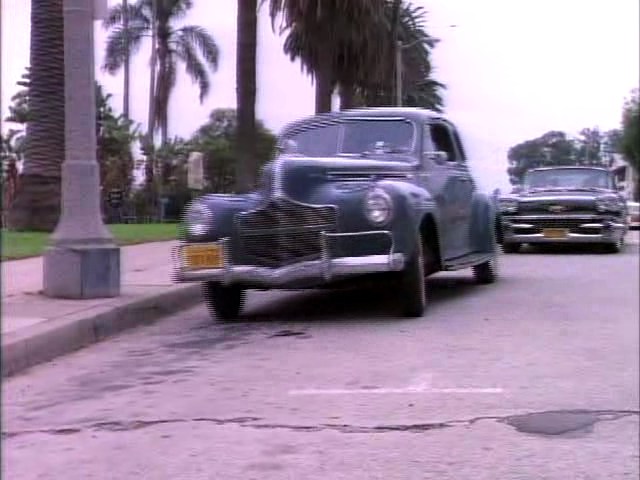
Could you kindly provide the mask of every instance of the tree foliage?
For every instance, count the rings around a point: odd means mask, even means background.
[[[402,48],[403,84],[403,104],[440,110],[443,104],[440,90],[445,86],[432,78],[430,53],[438,41],[426,33],[426,13],[423,8],[402,0],[352,0],[348,2],[337,0],[270,0],[272,21],[282,16],[280,32],[287,32],[283,50],[294,60],[300,60],[303,69],[316,80],[316,113],[329,112],[331,105],[331,95],[335,87],[339,87],[342,108],[389,105],[394,104],[396,49],[398,40],[407,48]]]
[[[237,151],[236,147],[238,126],[237,112],[233,109],[215,109],[211,113],[207,122],[200,127],[191,138],[190,142],[195,150],[203,153],[205,168],[205,175],[209,181],[208,188],[211,192],[226,193],[234,191],[236,174],[235,167],[237,160]],[[273,156],[276,140],[275,135],[266,128],[260,121],[256,121],[255,166],[256,172],[251,172],[253,177],[257,177],[257,170]]]
[[[577,138],[571,138],[563,131],[550,131],[539,137],[522,142],[510,148],[508,152],[508,159],[509,165],[507,170],[512,184],[520,184],[524,174],[528,169],[549,166],[591,165],[609,167],[611,159],[609,153],[617,150],[619,143],[619,131],[615,130],[603,133],[596,128],[583,128]]]
[[[623,108],[622,121],[622,132],[620,138],[620,144],[621,150],[629,163],[636,172],[640,173],[640,95],[638,89],[635,89],[625,103]]]
[[[421,6],[415,6],[406,1],[397,3],[387,0],[385,8],[386,21],[383,25],[386,30],[382,34],[387,40],[386,48],[380,54],[377,60],[380,66],[377,70],[377,75],[365,75],[359,83],[357,91],[360,106],[377,106],[394,105],[395,95],[396,41],[403,45],[401,53],[402,69],[402,105],[427,108],[440,112],[445,107],[441,92],[446,86],[433,78],[431,59],[431,53],[439,41],[427,33],[426,16],[428,12]]]
[[[386,20],[384,11],[386,0],[270,0],[270,12],[274,29],[277,18],[281,18],[280,33],[288,32],[284,44],[284,51],[293,60],[300,60],[302,68],[314,78],[316,86],[316,113],[331,111],[331,96],[336,84],[351,91],[362,77],[378,68],[377,59],[388,43],[383,34],[389,29],[381,27]]]
[[[102,25],[110,31],[107,44],[103,69],[111,74],[115,74],[122,68],[127,57],[127,49],[130,57],[139,51],[144,38],[149,36],[155,31],[157,38],[157,78],[154,89],[154,128],[160,128],[163,143],[168,140],[168,112],[170,97],[176,85],[178,63],[182,64],[187,74],[198,86],[200,104],[208,96],[211,86],[209,73],[217,71],[219,56],[219,49],[212,35],[200,26],[179,24],[193,7],[193,0],[164,0],[155,2],[157,7],[155,21],[153,17],[152,0],[139,0],[134,4],[128,4],[128,26],[126,30],[123,25],[124,10],[122,4],[113,5]]]
[[[110,103],[112,96],[104,93],[102,86],[96,82],[96,125],[97,157],[100,169],[100,182],[103,198],[113,189],[122,190],[126,198],[129,194],[133,181],[134,162],[132,152],[132,146],[138,135],[138,129],[131,120],[127,120],[122,114],[116,114]]]

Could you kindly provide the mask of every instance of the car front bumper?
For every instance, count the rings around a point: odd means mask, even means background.
[[[628,225],[613,220],[594,217],[583,218],[579,217],[548,217],[544,216],[526,217],[507,217],[502,221],[503,243],[616,243],[624,237]],[[549,228],[540,227],[546,223],[553,225]]]
[[[189,244],[176,246],[173,253],[174,273],[174,282],[203,282],[212,281],[224,284],[244,284],[258,287],[273,288],[281,288],[307,282],[321,284],[336,279],[365,274],[399,271],[404,268],[405,254],[393,251],[393,243],[389,252],[385,254],[342,257],[331,257],[327,241],[322,242],[321,258],[317,260],[303,261],[276,268],[262,266],[233,264],[230,249],[230,240],[226,238],[208,245],[222,245],[222,266],[218,268],[187,269],[183,253]],[[328,233],[322,234],[326,239],[343,236],[360,236],[385,234],[391,237],[389,232],[376,231],[349,234],[341,233],[334,234]]]

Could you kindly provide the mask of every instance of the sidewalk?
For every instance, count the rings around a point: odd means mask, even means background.
[[[152,243],[121,247],[121,296],[109,299],[75,300],[52,299],[42,295],[42,257],[2,262],[2,376],[12,375],[30,367],[94,343],[125,329],[155,321],[161,317],[191,306],[200,301],[200,286],[196,284],[174,285],[171,280],[171,248],[178,243],[174,241]]]

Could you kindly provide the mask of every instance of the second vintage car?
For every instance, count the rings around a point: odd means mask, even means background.
[[[522,187],[516,193],[500,198],[500,209],[502,246],[506,253],[515,253],[525,244],[589,243],[601,245],[611,252],[617,252],[621,250],[628,227],[625,200],[616,187],[615,179],[611,172],[605,168],[578,166],[537,168],[530,170],[525,174]]]
[[[202,282],[206,301],[213,316],[222,319],[234,319],[240,314],[248,289],[293,289],[332,286],[369,276],[385,281],[395,291],[400,313],[405,316],[422,316],[427,302],[425,277],[439,271],[471,268],[478,283],[492,283],[496,277],[495,202],[478,190],[469,169],[465,150],[455,125],[443,116],[423,109],[386,107],[330,113],[303,119],[287,126],[279,136],[279,150],[274,160],[264,167],[258,189],[253,193],[241,195],[206,194],[192,202],[186,211],[184,243],[177,248],[175,277],[178,282]]]

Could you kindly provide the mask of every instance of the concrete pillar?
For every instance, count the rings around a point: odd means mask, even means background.
[[[101,211],[99,167],[96,156],[94,64],[94,10],[97,2],[85,0],[64,0],[65,48],[65,91],[66,153],[62,168],[62,208],[60,220],[50,239],[50,244],[44,255],[43,285],[45,295],[60,298],[91,298],[112,297],[120,295],[120,252],[110,232],[103,223]]]

